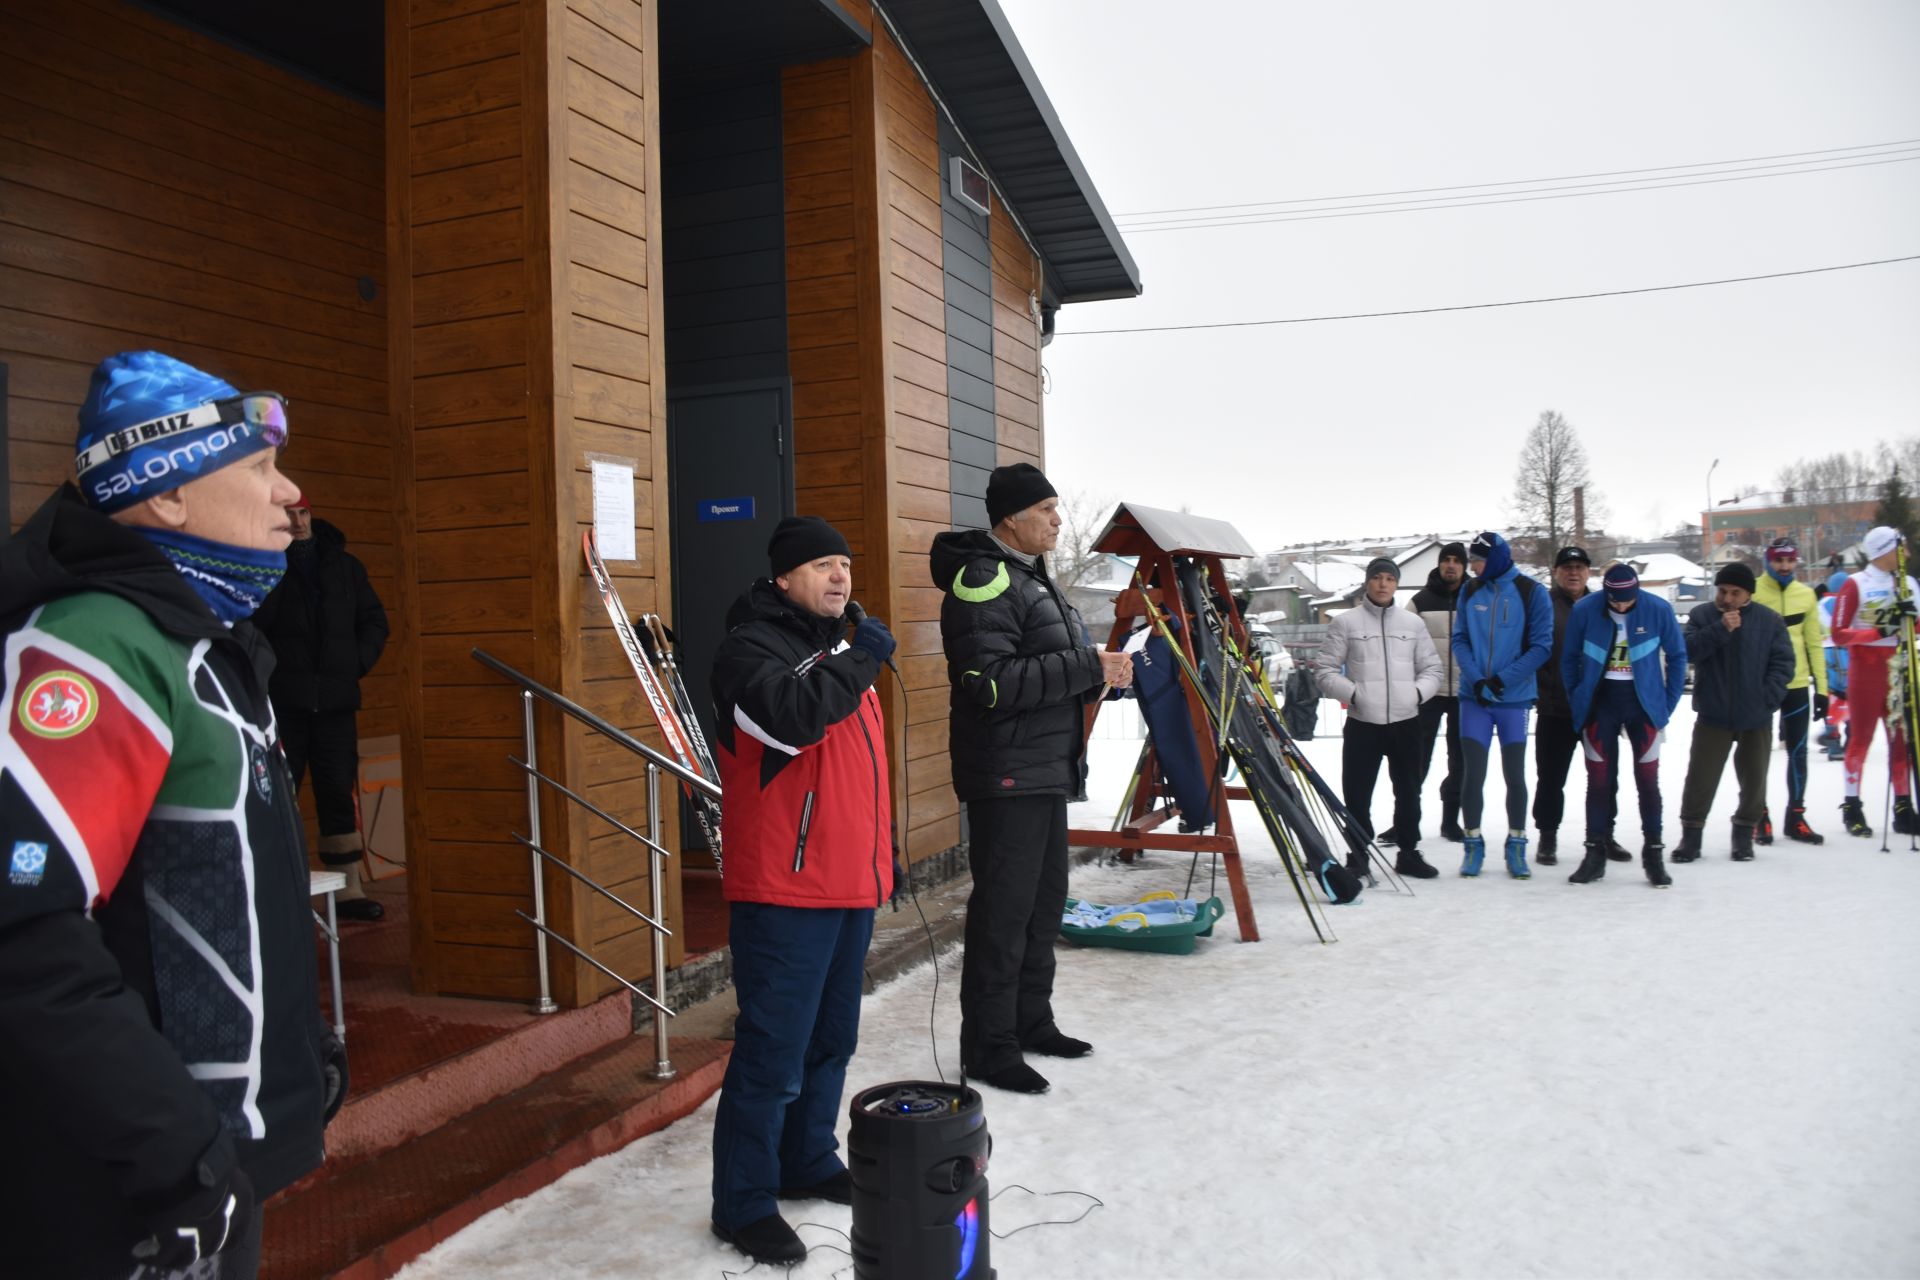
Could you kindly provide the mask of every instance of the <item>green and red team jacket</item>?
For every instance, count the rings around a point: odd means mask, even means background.
[[[191,1196],[203,1163],[216,1174],[238,1160],[263,1199],[319,1164],[328,1100],[323,1067],[339,1051],[319,1014],[305,844],[266,692],[272,652],[245,621],[227,629],[142,536],[91,511],[70,487],[49,500],[0,554],[0,625],[4,625],[4,729],[0,750],[0,1046],[0,1273],[124,1276],[150,1216]]]

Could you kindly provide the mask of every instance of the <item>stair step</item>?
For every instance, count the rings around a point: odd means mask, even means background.
[[[334,1276],[349,1280],[381,1280],[489,1211],[551,1183],[567,1172],[691,1113],[719,1088],[731,1044],[687,1037],[671,1042],[677,1077],[664,1083],[651,1078],[654,1046],[650,1037],[629,1037],[578,1059],[414,1139],[359,1161],[328,1168],[268,1204],[262,1278],[292,1280]]]

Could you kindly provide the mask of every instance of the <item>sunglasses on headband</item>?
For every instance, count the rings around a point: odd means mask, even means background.
[[[83,475],[94,467],[136,447],[160,441],[183,432],[212,426],[245,424],[258,430],[270,447],[283,447],[288,437],[287,400],[277,392],[258,392],[207,402],[183,413],[169,414],[108,433],[75,458],[75,475]]]

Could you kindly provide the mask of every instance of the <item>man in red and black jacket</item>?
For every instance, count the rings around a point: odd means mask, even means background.
[[[786,1265],[804,1258],[807,1250],[777,1210],[777,1199],[824,1199],[851,1204],[851,1182],[835,1138],[847,1064],[856,1046],[862,974],[876,907],[893,896],[894,872],[886,750],[880,702],[872,686],[896,643],[882,622],[862,618],[848,644],[844,614],[852,597],[850,547],[839,531],[815,516],[782,519],[768,546],[772,578],[757,580],[728,612],[728,635],[716,652],[711,682],[725,815],[724,894],[730,904],[730,944],[739,1010],[734,1049],[720,1094],[714,1132],[713,1232],[758,1261]]]

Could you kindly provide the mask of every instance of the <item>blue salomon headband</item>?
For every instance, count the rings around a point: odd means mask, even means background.
[[[274,392],[240,394],[228,383],[160,352],[122,352],[97,365],[79,415],[75,468],[79,488],[89,504],[108,515],[175,488],[264,449],[284,446],[288,431],[285,400]]]

